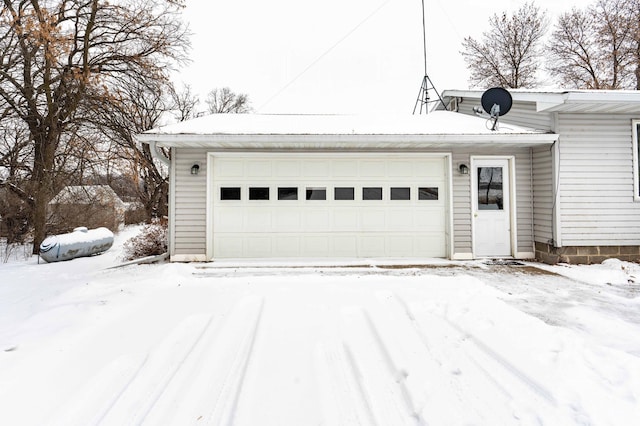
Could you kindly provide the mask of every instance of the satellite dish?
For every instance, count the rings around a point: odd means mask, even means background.
[[[494,87],[484,92],[481,98],[481,104],[485,112],[489,114],[494,120],[494,122],[491,130],[495,130],[497,125],[498,117],[504,115],[510,111],[513,102],[511,94],[506,89],[499,87]]]

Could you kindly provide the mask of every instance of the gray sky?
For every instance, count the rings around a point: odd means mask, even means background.
[[[182,71],[176,80],[191,84],[203,99],[207,91],[215,87],[229,86],[235,92],[247,93],[257,113],[366,113],[377,112],[412,113],[424,73],[421,7],[421,0],[189,0],[184,16],[194,33],[191,65]],[[478,0],[425,0],[427,20],[427,59],[429,76],[438,90],[468,88],[468,72],[460,53],[462,40],[468,35],[478,39],[488,27],[488,20],[491,14],[516,10],[525,0],[482,1]],[[538,0],[537,4],[548,11],[551,18],[575,5],[582,7],[591,2],[576,0]]]

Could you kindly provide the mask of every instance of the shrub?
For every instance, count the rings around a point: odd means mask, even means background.
[[[160,255],[167,252],[167,227],[159,222],[155,222],[144,226],[139,234],[124,243],[124,260],[131,260],[144,257],[156,255]]]

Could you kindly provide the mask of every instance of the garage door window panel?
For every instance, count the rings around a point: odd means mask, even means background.
[[[365,200],[382,200],[382,188],[380,187],[363,187],[362,195],[362,199]]]
[[[269,188],[267,187],[250,187],[249,190],[249,199],[252,200],[269,200]]]
[[[223,200],[241,200],[241,188],[239,187],[221,187],[220,190],[220,199]]]
[[[279,187],[278,190],[278,200],[297,200],[298,198],[298,188],[296,187]]]
[[[352,187],[337,187],[335,188],[334,189],[334,199],[337,200],[354,200],[354,188]]]
[[[410,200],[410,195],[411,191],[409,187],[392,187],[390,190],[390,199],[393,200]]]
[[[326,188],[308,188],[310,187],[306,188],[306,200],[326,200]]]
[[[438,200],[439,194],[438,188],[436,187],[420,187],[419,190],[419,200]]]

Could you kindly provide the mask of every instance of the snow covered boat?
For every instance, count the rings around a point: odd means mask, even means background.
[[[56,235],[48,237],[41,243],[39,251],[40,256],[47,262],[54,262],[95,255],[100,254],[106,251],[113,245],[114,237],[113,233],[108,229],[103,227],[90,230],[85,227],[80,227],[75,229],[71,233]]]

